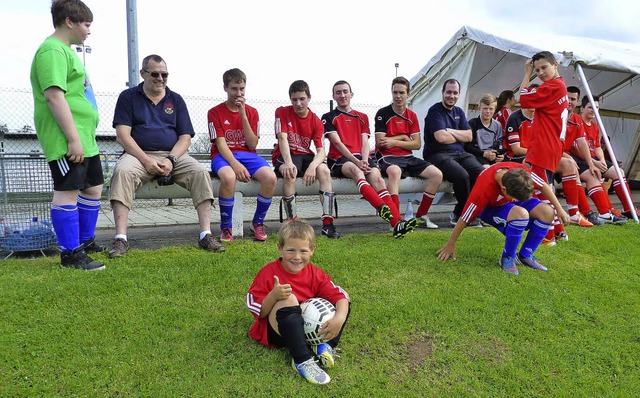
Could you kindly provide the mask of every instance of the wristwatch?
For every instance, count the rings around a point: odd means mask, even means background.
[[[175,166],[177,159],[175,155],[170,154],[165,158],[169,159],[172,164],[172,167],[176,167]]]

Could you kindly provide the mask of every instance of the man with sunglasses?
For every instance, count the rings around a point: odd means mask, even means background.
[[[124,152],[115,166],[110,185],[110,199],[114,214],[116,233],[112,248],[109,253],[111,258],[124,256],[128,252],[127,229],[128,215],[132,205],[134,193],[139,186],[153,179],[157,179],[159,185],[169,185],[175,183],[189,191],[198,215],[200,234],[198,244],[202,249],[222,253],[225,249],[217,238],[211,234],[210,223],[211,208],[214,198],[208,170],[187,153],[194,131],[185,102],[182,97],[167,87],[168,74],[166,62],[159,56],[154,54],[144,58],[140,72],[143,82],[122,92],[117,101],[113,122],[117,141],[124,148]]]

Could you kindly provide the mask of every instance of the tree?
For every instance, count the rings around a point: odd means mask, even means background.
[[[28,125],[24,125],[20,131],[21,133],[26,134],[32,134],[34,133],[34,129],[32,126]]]
[[[4,124],[0,124],[0,134],[4,135],[5,134],[9,133],[9,131],[8,127],[6,123],[2,123]]]

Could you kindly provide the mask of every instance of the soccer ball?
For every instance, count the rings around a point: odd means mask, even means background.
[[[304,330],[306,339],[309,344],[317,345],[323,343],[324,341],[318,334],[320,326],[328,320],[333,318],[335,314],[335,308],[328,300],[321,298],[311,298],[300,304],[300,305],[304,322]]]

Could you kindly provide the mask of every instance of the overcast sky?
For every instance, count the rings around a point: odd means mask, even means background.
[[[336,80],[344,79],[352,83],[356,103],[383,104],[390,102],[390,82],[396,72],[394,64],[399,63],[398,74],[411,79],[462,25],[469,25],[501,36],[517,39],[541,32],[640,43],[638,24],[640,7],[637,3],[620,0],[546,1],[528,2],[526,8],[514,2],[454,0],[434,3],[422,0],[364,1],[327,0],[313,2],[247,0],[243,1],[137,0],[139,57],[156,53],[166,58],[170,74],[169,87],[183,95],[215,97],[223,97],[221,74],[232,67],[240,67],[248,76],[247,97],[288,102],[288,84],[301,78],[310,84],[313,100],[324,101],[330,99],[331,87]],[[50,0],[3,0],[0,4],[0,87],[29,88],[29,68],[35,50],[53,30],[50,14]],[[127,80],[126,0],[85,0],[95,15],[87,43],[93,50],[86,57],[87,68],[96,92],[121,92]]]

